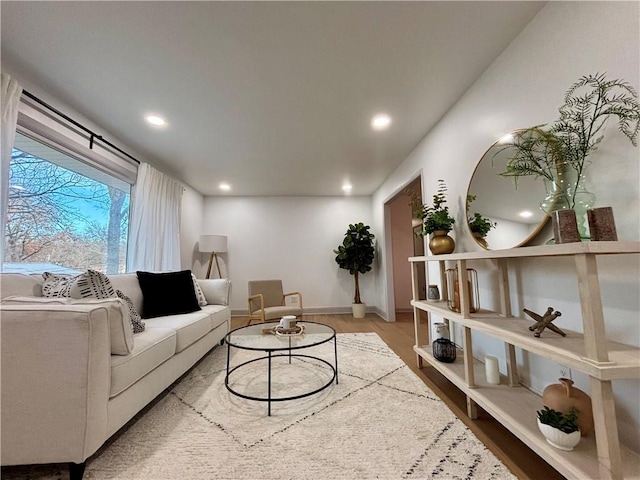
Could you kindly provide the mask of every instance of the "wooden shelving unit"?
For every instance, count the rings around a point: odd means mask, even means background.
[[[467,395],[467,415],[476,419],[476,404],[480,406],[504,425],[551,465],[568,478],[583,479],[628,479],[640,477],[640,458],[621,446],[618,437],[614,399],[611,382],[615,379],[640,378],[640,348],[607,340],[596,259],[600,255],[640,254],[640,242],[587,242],[556,245],[409,258],[413,273],[413,302],[417,360],[419,368],[426,362],[435,368]],[[509,259],[531,257],[548,257],[569,255],[574,259],[580,299],[584,333],[568,331],[566,337],[535,338],[527,328],[533,322],[512,316],[508,275]],[[573,452],[564,452],[549,445],[537,428],[535,412],[541,408],[541,397],[519,385],[515,351],[516,347],[568,366],[589,376],[596,433],[583,438]],[[466,271],[468,260],[497,260],[499,276],[497,288],[500,292],[500,312],[481,310],[472,314],[469,310],[469,300],[464,276],[460,275],[460,314],[447,308],[446,262],[454,262],[460,272]],[[462,350],[453,364],[438,362],[430,351],[429,328],[423,333],[418,310],[427,311],[430,325],[432,313],[462,327]],[[503,340],[505,347],[508,371],[499,386],[486,383],[484,365],[473,357],[472,330]],[[418,264],[438,261],[443,297],[441,301],[417,300]],[[426,337],[427,345],[421,345]]]

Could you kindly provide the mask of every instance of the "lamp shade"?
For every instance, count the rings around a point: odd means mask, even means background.
[[[199,252],[209,252],[222,253],[227,252],[227,236],[219,235],[201,235],[199,241]]]

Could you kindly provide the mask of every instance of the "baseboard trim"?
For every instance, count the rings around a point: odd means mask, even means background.
[[[351,306],[333,307],[314,307],[304,308],[303,314],[351,314],[352,312]],[[366,312],[369,313],[376,314],[384,320],[388,321],[386,313],[376,306],[366,306]],[[232,317],[242,317],[248,315],[248,309],[232,309],[231,314]]]

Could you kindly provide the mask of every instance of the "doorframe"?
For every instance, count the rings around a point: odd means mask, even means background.
[[[384,249],[386,288],[387,322],[396,322],[396,310],[394,290],[393,255],[391,221],[391,211],[389,203],[393,199],[418,178],[420,178],[420,183],[421,197],[424,197],[424,186],[423,169],[421,168],[412,175],[408,177],[408,180],[402,184],[383,200],[384,231],[385,239],[385,244]]]

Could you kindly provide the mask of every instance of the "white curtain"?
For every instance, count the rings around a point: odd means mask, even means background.
[[[20,97],[22,93],[22,89],[17,81],[2,72],[1,77],[1,88],[0,92],[1,108],[1,132],[0,147],[1,153],[0,188],[1,195],[0,212],[0,272],[4,263],[4,247],[7,216],[9,184],[9,176],[11,155],[15,137]]]
[[[133,194],[127,262],[129,271],[141,270],[146,271],[167,271],[180,269],[180,212],[184,187],[178,182],[160,172],[146,163],[142,163],[138,168],[137,179]]]

